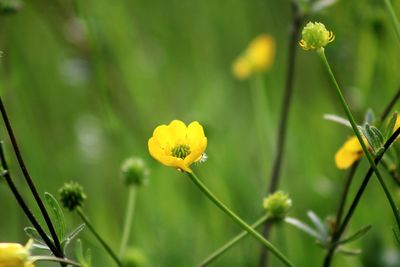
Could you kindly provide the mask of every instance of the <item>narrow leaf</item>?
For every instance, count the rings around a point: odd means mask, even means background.
[[[375,127],[368,124],[366,124],[364,128],[365,130],[365,137],[367,138],[368,142],[375,152],[379,151],[383,146],[384,142],[384,139],[380,131]]]
[[[364,123],[363,123],[364,125],[369,124],[370,124],[370,125],[374,123],[375,119],[375,115],[372,109],[369,108],[366,113],[364,119]]]
[[[66,250],[67,247],[74,238],[78,236],[81,231],[85,228],[85,224],[81,224],[78,226],[68,234],[67,234],[65,238],[62,242],[62,244],[61,244],[64,250]]]
[[[340,247],[338,248],[338,252],[339,252],[345,255],[350,256],[356,256],[360,254],[361,254],[362,250],[360,249],[347,249],[346,247],[346,249],[342,247]]]
[[[346,119],[336,115],[332,114],[324,114],[323,118],[330,121],[335,122],[348,127],[351,128],[351,126],[350,122]]]
[[[362,238],[363,236],[367,234],[372,227],[371,225],[367,225],[356,232],[350,236],[346,238],[339,241],[338,244],[344,244],[355,241],[358,239]]]
[[[328,238],[328,232],[324,224],[320,218],[312,211],[308,211],[307,214],[307,215],[312,222],[315,226],[319,232],[324,238],[324,240]]]
[[[311,11],[314,13],[316,13],[323,10],[336,3],[338,1],[336,0],[318,0],[320,1],[316,1],[312,6]]]
[[[317,232],[309,226],[306,224],[295,218],[287,217],[283,220],[287,223],[290,224],[298,229],[315,238],[321,241],[323,240],[323,237]]]
[[[53,195],[47,192],[45,192],[45,199],[48,206],[50,210],[50,214],[52,218],[52,220],[55,226],[56,233],[60,240],[63,240],[65,236],[65,226],[64,215],[62,210],[58,202]]]
[[[39,234],[35,228],[31,227],[25,227],[24,230],[28,237],[34,240],[34,242],[42,245],[46,245],[42,238]]]

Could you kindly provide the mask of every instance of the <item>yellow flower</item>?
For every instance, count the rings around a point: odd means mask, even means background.
[[[207,139],[204,134],[203,128],[196,120],[187,126],[181,121],[177,120],[172,120],[169,125],[160,125],[154,130],[153,135],[148,142],[148,148],[151,155],[154,158],[158,161],[167,166],[174,167],[186,172],[192,172],[189,166],[193,163],[201,160],[207,145]]]
[[[243,54],[238,57],[234,62],[232,67],[233,75],[239,79],[246,79],[251,75],[256,72],[264,71],[270,68],[273,62],[274,57],[275,53],[275,42],[274,38],[266,34],[262,34],[254,39],[249,45]]]
[[[0,267],[34,267],[33,263],[29,260],[30,253],[29,252],[30,247],[32,243],[30,240],[27,245],[25,247],[17,243],[0,243]]]
[[[363,149],[356,136],[352,136],[354,137],[349,138],[344,144],[337,152],[335,156],[336,167],[343,170],[348,168],[353,165],[354,161],[355,162],[363,156]],[[368,142],[364,136],[363,139],[364,143],[368,146]]]
[[[395,124],[393,128],[393,132],[395,132],[400,126],[400,115],[398,116],[397,116]]]
[[[317,22],[310,22],[303,28],[302,33],[302,39],[299,44],[305,50],[317,50],[325,47],[328,43],[332,42],[335,38],[335,37],[332,31],[328,31],[325,26],[324,24]]]

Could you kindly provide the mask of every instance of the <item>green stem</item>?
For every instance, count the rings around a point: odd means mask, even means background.
[[[399,40],[400,40],[400,24],[396,14],[394,10],[390,0],[384,0],[386,6],[390,14],[391,19],[393,24],[395,28],[396,34]]]
[[[33,261],[31,262],[44,261],[55,262],[64,263],[75,266],[82,267],[82,265],[81,264],[71,260],[65,259],[49,256],[34,256],[29,259]]]
[[[376,165],[372,156],[367,147],[355,122],[354,118],[346,101],[336,80],[328,62],[322,47],[321,49],[317,50],[318,54],[322,60],[328,72],[331,79],[335,86],[336,92],[339,98],[347,116],[350,122],[354,132],[370,164],[376,175],[389,203],[396,220],[399,230],[400,228],[400,219],[398,214],[398,210],[390,193]]]
[[[108,253],[119,267],[123,267],[122,263],[120,261],[117,256],[110,247],[102,238],[97,232],[92,225],[89,220],[86,216],[81,208],[77,208],[76,210],[78,214],[82,220],[87,226],[96,238]]]
[[[132,225],[134,210],[135,206],[136,192],[136,187],[132,185],[129,188],[128,198],[128,202],[125,215],[125,219],[122,238],[121,241],[120,249],[119,253],[119,257],[122,258],[123,254],[125,253],[129,238],[130,234],[130,230]]]
[[[220,256],[228,250],[245,237],[249,234],[247,231],[242,231],[241,233],[236,236],[219,248],[200,263],[198,266],[199,267],[207,266],[208,265],[214,261]],[[261,225],[269,219],[269,215],[264,215],[251,225],[252,228],[255,229]]]
[[[268,249],[287,266],[293,267],[293,265],[283,254],[268,241],[265,239],[257,232],[226,206],[209,190],[193,172],[186,172],[196,186],[218,207],[224,212],[232,218],[241,228],[245,230],[261,243]]]

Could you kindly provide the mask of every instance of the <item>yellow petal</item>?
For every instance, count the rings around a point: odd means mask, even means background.
[[[262,34],[253,40],[250,44],[246,52],[247,58],[251,61],[253,69],[259,71],[265,70],[269,69],[273,62],[274,57],[275,53],[275,43],[274,38],[266,34]]]
[[[186,139],[187,137],[187,143],[191,149],[194,147],[198,146],[199,142],[200,144],[201,139],[205,138],[205,136],[203,128],[197,121],[193,121],[195,122],[190,123],[187,128],[187,134]]]
[[[342,148],[336,153],[335,157],[335,161],[337,168],[343,170],[348,168],[353,165],[354,162],[358,160],[361,156],[363,154],[353,153],[355,152],[350,152],[347,150],[343,148]]]
[[[24,266],[28,263],[29,251],[25,247],[19,244],[15,243],[0,243],[0,266],[9,267],[26,267]]]
[[[361,145],[359,142],[357,137],[355,135],[347,140],[343,146],[343,148],[349,151],[354,152],[363,152],[363,150]],[[368,142],[366,138],[364,136],[363,139],[364,143],[368,146]]]
[[[400,126],[400,115],[398,115],[396,119],[395,126],[394,125],[393,132],[395,132]]]
[[[200,160],[202,156],[206,149],[207,145],[207,138],[205,137],[203,137],[195,147],[191,147],[191,153],[184,159],[185,165],[190,166],[191,164]]]
[[[232,72],[237,79],[239,79],[243,80],[247,78],[251,75],[252,70],[250,62],[245,58],[241,56],[237,59],[234,62],[232,66]]]
[[[156,128],[153,133],[153,137],[158,143],[161,148],[166,150],[170,150],[173,145],[174,145],[174,141],[169,130],[169,127],[166,125],[161,125],[157,127]]]
[[[187,129],[186,124],[179,120],[174,120],[168,125],[168,129],[170,133],[171,137],[171,138],[174,142],[174,146],[181,143],[185,141],[187,132]]]
[[[169,152],[162,149],[156,139],[152,137],[148,141],[148,148],[151,156],[158,161],[163,164],[167,166],[172,167],[179,168],[185,171],[189,170],[188,169],[183,160],[181,159],[170,156]]]

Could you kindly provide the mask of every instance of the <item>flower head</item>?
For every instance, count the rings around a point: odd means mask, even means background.
[[[328,31],[325,26],[324,24],[317,22],[310,22],[303,28],[302,33],[302,39],[299,44],[305,50],[318,50],[325,47],[328,43],[332,42],[335,38],[335,37],[332,31]]]
[[[177,120],[172,120],[169,125],[160,125],[154,130],[153,135],[148,142],[148,148],[152,157],[166,166],[174,167],[186,172],[191,172],[190,165],[195,162],[201,160],[207,145],[207,139],[204,134],[203,128],[196,120],[187,126],[181,121]]]
[[[360,159],[363,155],[363,149],[356,136],[352,136],[354,137],[349,138],[344,144],[337,152],[335,156],[335,160],[337,168],[342,169],[346,169],[353,165],[353,163]],[[363,139],[364,143],[368,146],[368,142],[364,136]]]
[[[234,62],[232,68],[233,74],[239,79],[246,79],[251,75],[256,72],[264,71],[270,68],[273,62],[275,51],[275,43],[274,39],[270,36],[266,34],[262,34],[255,38],[249,45],[243,54],[238,57]]]
[[[3,267],[34,267],[34,266],[31,260],[29,259],[30,253],[29,251],[32,244],[32,241],[30,240],[25,247],[17,243],[0,243],[0,266]]]
[[[81,206],[86,198],[86,194],[84,193],[83,188],[81,185],[76,182],[70,181],[72,182],[66,183],[61,187],[59,191],[60,195],[60,199],[63,206],[69,210],[72,211]]]
[[[287,194],[281,191],[278,191],[274,193],[265,198],[263,202],[263,206],[271,217],[278,219],[285,217],[285,216],[292,205],[292,201]]]
[[[147,184],[148,180],[149,171],[146,167],[145,163],[142,158],[136,157],[130,157],[124,161],[121,167],[121,175],[126,185],[136,185],[138,186]]]

